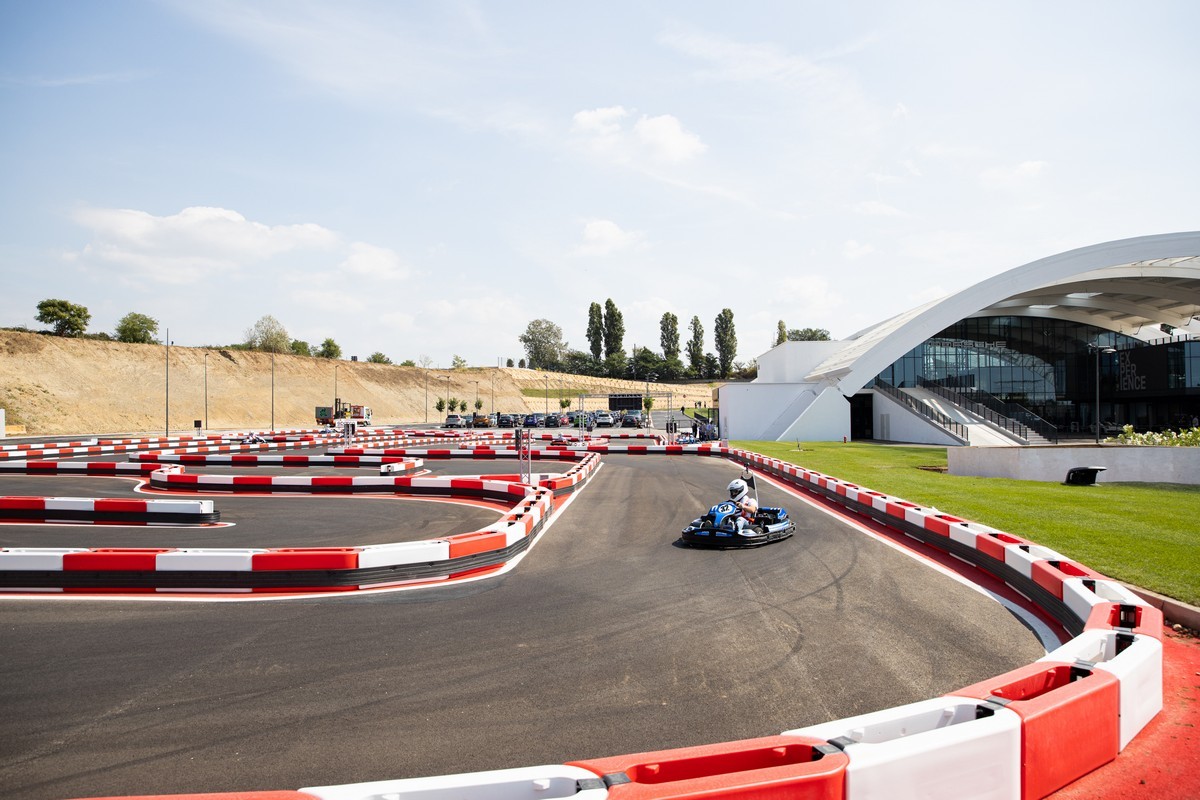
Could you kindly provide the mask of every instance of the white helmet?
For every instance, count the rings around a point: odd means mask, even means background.
[[[739,478],[730,482],[728,489],[731,500],[735,502],[739,502],[748,495],[748,487],[746,482]]]

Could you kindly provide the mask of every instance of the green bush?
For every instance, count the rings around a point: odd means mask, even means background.
[[[1125,425],[1118,436],[1106,438],[1106,442],[1125,445],[1148,446],[1200,447],[1200,428],[1182,429],[1178,432],[1171,430],[1160,433],[1151,432],[1141,433],[1134,432],[1132,425]]]

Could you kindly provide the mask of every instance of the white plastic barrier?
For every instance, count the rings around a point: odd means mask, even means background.
[[[919,800],[1014,800],[1021,797],[1021,718],[1008,709],[984,707],[981,701],[942,697],[786,732],[782,735],[819,737],[843,748],[849,759],[846,775],[846,799],[850,800]]]
[[[1005,551],[1005,563],[1022,574],[1026,579],[1032,579],[1032,564],[1037,561],[1069,561],[1069,559],[1053,550],[1039,545],[1020,545],[1007,547]]]
[[[1086,621],[1090,614],[1092,607],[1098,604],[1111,602],[1129,605],[1148,605],[1143,599],[1122,585],[1114,581],[1101,579],[1088,580],[1090,584],[1094,585],[1094,589],[1089,589],[1083,578],[1070,578],[1063,581],[1063,598],[1066,605],[1077,618]]]
[[[53,547],[41,548],[19,548],[0,548],[0,570],[27,571],[61,571],[63,567],[63,556],[69,553],[87,552],[88,548]]]
[[[267,552],[267,549],[243,548],[183,548],[156,555],[155,571],[251,571],[254,554]]]
[[[1119,681],[1119,746],[1121,751],[1163,708],[1162,677],[1162,643],[1153,637],[1102,630],[1088,630],[1038,661],[1057,661],[1069,663],[1081,661],[1093,664],[1095,669],[1112,673]]]
[[[299,790],[322,800],[548,800],[552,798],[572,798],[576,800],[605,800],[609,791],[594,773],[582,768],[564,765],[553,765],[451,775],[305,788]]]
[[[446,540],[442,539],[363,546],[359,552],[358,565],[360,569],[365,568],[428,562],[447,561],[450,557],[450,545]]]

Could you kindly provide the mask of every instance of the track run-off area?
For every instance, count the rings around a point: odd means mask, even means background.
[[[1094,609],[1119,608],[1112,618],[1063,622],[1063,610],[1030,601],[999,578],[884,524],[887,510],[873,516],[835,502],[783,473],[716,448],[674,450],[610,441],[575,442],[566,437],[532,461],[533,484],[561,486],[549,510],[503,563],[352,591],[205,592],[111,587],[50,592],[0,588],[0,785],[12,799],[282,790],[583,762],[613,756],[776,736],[940,697],[1032,664],[1089,627],[1151,648],[1153,620],[1121,618],[1129,598],[1107,596],[1093,575],[1025,546],[1027,560],[1053,562],[1069,581],[1092,581]],[[513,503],[469,492],[342,494],[333,483],[281,492],[229,487],[185,492],[144,475],[13,470],[0,472],[0,496],[210,500],[221,518],[203,525],[8,521],[0,524],[0,576],[15,576],[12,558],[41,549],[155,549],[179,552],[377,547],[447,539],[511,521]],[[754,467],[762,506],[786,506],[798,526],[793,538],[750,550],[704,550],[681,547],[678,531],[718,500],[747,465]],[[126,452],[56,452],[5,459],[170,464],[177,474],[288,479],[381,476],[379,462],[361,466],[154,462],[152,442]],[[431,458],[429,442],[407,440],[391,457],[413,483],[432,478],[520,483],[512,454]],[[247,452],[314,457],[355,452],[334,442],[303,439],[248,447]],[[620,786],[583,782],[571,793],[527,796],[619,796]],[[849,765],[869,737],[830,750],[825,763]],[[587,447],[597,451],[585,476],[565,487],[563,476],[577,470]],[[992,717],[1019,716],[999,703],[978,717]],[[473,438],[436,447],[479,450]]]

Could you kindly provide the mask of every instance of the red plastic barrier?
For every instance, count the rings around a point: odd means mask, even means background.
[[[331,548],[284,548],[274,549],[264,553],[255,553],[252,557],[252,570],[257,571],[300,570],[334,570],[357,569],[359,548],[353,547]]]
[[[144,514],[153,510],[145,500],[135,500],[111,498],[97,498],[94,502],[94,512]]]
[[[1063,582],[1071,578],[1102,578],[1102,575],[1073,562],[1060,560],[1046,560],[1042,561],[1034,561],[1031,566],[1031,576],[1034,582],[1050,591],[1059,599],[1063,600]]]
[[[765,800],[840,800],[845,797],[845,773],[850,758],[821,739],[795,736],[776,736],[568,763],[589,770],[606,780],[609,800],[682,800],[686,798],[723,798]]]
[[[1116,758],[1119,751],[1119,682],[1115,676],[1102,670],[1090,670],[1064,663],[1038,662],[951,693],[955,695],[995,701],[1018,714],[1022,721],[1022,796],[1027,800],[1042,798],[1084,775]]]
[[[446,537],[449,544],[449,554],[451,559],[469,555],[501,549],[507,546],[507,536],[506,532],[490,531],[480,531]]]
[[[966,521],[953,515],[941,514],[937,514],[926,518],[925,523],[925,529],[938,535],[945,536],[949,536],[950,526],[954,524],[960,524]]]
[[[167,552],[172,548],[98,548],[83,552],[66,553],[63,557],[63,571],[154,571],[156,567],[156,558],[159,553]]]
[[[1163,637],[1164,616],[1161,610],[1151,606],[1136,604],[1100,603],[1093,606],[1085,625],[1085,630],[1096,629],[1119,630],[1153,637],[1161,641]]]
[[[0,497],[0,511],[7,510],[43,510],[45,507],[45,499],[41,497],[9,496],[5,497]]]
[[[1005,551],[1008,545],[1017,544],[1032,544],[1025,540],[1009,534],[996,532],[978,537],[976,541],[976,549],[985,554],[1001,562],[1005,562]]]

